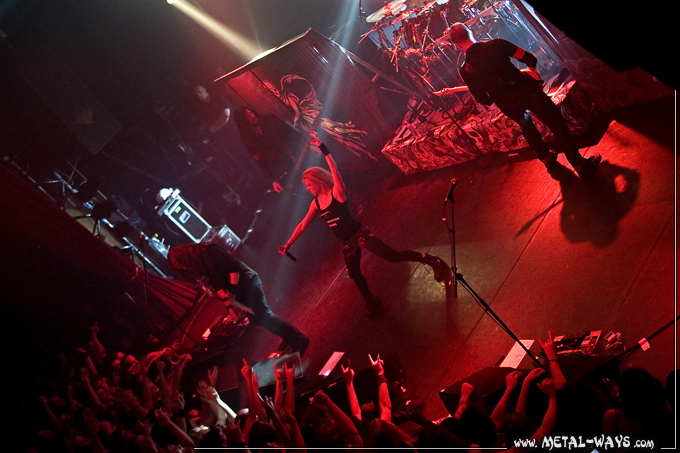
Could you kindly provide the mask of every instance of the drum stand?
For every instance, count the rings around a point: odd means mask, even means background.
[[[450,112],[451,109],[446,101],[443,101],[444,105],[444,108],[439,108],[432,103],[431,98],[429,94],[435,91],[434,88],[426,78],[417,71],[407,67],[406,69],[412,78],[415,74],[420,81],[429,89],[429,93],[423,95],[421,89],[415,89],[414,92],[420,99],[434,111],[437,110],[442,112],[456,127],[466,139],[478,153],[481,152],[474,141],[469,135],[460,125],[453,115]]]

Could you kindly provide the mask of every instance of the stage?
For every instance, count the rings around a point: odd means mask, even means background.
[[[454,226],[457,271],[519,339],[546,339],[550,330],[556,336],[603,330],[594,354],[608,358],[637,347],[640,339],[652,337],[649,351],[633,350],[623,362],[642,365],[662,381],[674,367],[674,325],[661,329],[674,318],[674,192],[673,97],[614,112],[610,117],[600,119],[600,136],[588,138],[595,143],[580,150],[585,154],[601,153],[604,157],[595,180],[585,184],[567,167],[553,179],[528,149],[513,153],[494,152],[449,168],[407,176],[395,169],[382,169],[346,181],[354,206],[361,210],[359,218],[392,247],[432,253],[452,263],[449,229]],[[514,343],[462,286],[458,286],[458,299],[447,301],[445,289],[425,266],[406,263],[392,264],[365,252],[362,267],[374,293],[382,299],[384,308],[377,318],[369,320],[360,295],[344,269],[339,245],[322,221],[314,222],[291,250],[298,262],[276,254],[276,246],[283,243],[294,225],[289,203],[278,197],[265,206],[268,221],[235,253],[260,273],[273,311],[296,325],[311,338],[311,344],[301,361],[305,376],[295,384],[299,395],[329,385],[340,377],[339,365],[327,376],[317,375],[334,352],[343,352],[342,364],[350,360],[357,373],[369,366],[368,355],[398,356],[408,377],[407,392],[425,401],[425,414],[433,419],[447,415],[438,391],[485,368],[499,365]],[[217,364],[233,385],[243,358],[255,364],[277,349],[280,340],[261,328],[250,326],[235,345],[195,366],[201,377],[208,367]],[[452,226],[450,206],[443,203],[452,178],[457,178]],[[620,331],[623,346],[607,349],[606,333]],[[234,401],[236,390],[224,389],[224,398]],[[532,368],[530,360],[525,357],[519,368]],[[540,352],[537,341],[531,351]]]

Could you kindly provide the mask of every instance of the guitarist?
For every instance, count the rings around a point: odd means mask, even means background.
[[[535,56],[506,40],[498,39],[477,43],[468,27],[461,23],[454,23],[449,30],[449,38],[465,55],[465,62],[460,71],[467,88],[476,101],[488,106],[493,103],[508,117],[518,123],[527,142],[550,172],[557,164],[557,155],[548,148],[528,112],[529,110],[549,127],[570,164],[583,180],[593,176],[601,160],[601,156],[596,154],[586,159],[581,155],[573,137],[559,109],[542,89],[542,83],[536,71],[537,60]],[[438,95],[446,95],[451,92],[460,91],[462,86],[434,93]],[[521,71],[512,63],[511,58],[525,64],[527,68]]]

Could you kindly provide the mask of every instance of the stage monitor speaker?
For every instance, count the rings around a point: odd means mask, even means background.
[[[276,380],[274,372],[274,367],[281,369],[284,364],[289,368],[294,367],[294,375],[296,380],[304,377],[304,373],[302,368],[300,355],[298,351],[294,353],[285,355],[260,361],[252,365],[252,371],[257,374],[259,386],[260,388],[269,386],[275,384]]]
[[[474,391],[468,403],[469,406],[481,407],[483,409],[488,410],[494,406],[500,399],[505,389],[505,381],[506,377],[510,372],[517,371],[522,371],[525,375],[530,370],[518,370],[508,367],[487,367],[463,379],[440,391],[440,398],[451,415],[455,413],[460,400],[462,384],[469,383],[474,387]]]
[[[468,405],[480,405],[486,409],[492,408],[499,400],[505,390],[505,378],[511,371],[521,371],[525,377],[529,369],[516,369],[504,367],[487,367],[448,387],[439,393],[441,399],[450,414],[454,414],[457,408],[461,393],[462,384],[466,382],[474,386],[474,391]],[[567,381],[581,379],[603,390],[604,388],[602,378],[607,377],[614,380],[618,379],[618,370],[621,362],[613,356],[577,356],[559,355],[558,363]],[[544,368],[548,370],[547,364]]]
[[[369,367],[357,372],[355,369],[355,374],[353,382],[355,391],[359,404],[364,404],[373,401],[378,408],[378,388],[376,375],[373,368]],[[303,401],[313,396],[318,390],[322,390],[338,407],[346,413],[350,413],[349,402],[345,386],[341,376],[326,383],[324,385],[308,391],[299,397]],[[394,354],[383,359],[386,375],[393,375],[400,376],[403,382],[405,379],[405,371],[398,354]]]

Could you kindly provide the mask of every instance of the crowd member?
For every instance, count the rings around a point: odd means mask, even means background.
[[[673,417],[666,396],[664,385],[644,369],[637,367],[625,367],[620,374],[618,382],[620,407],[607,410],[603,417],[602,427],[605,434],[612,436],[622,434],[634,435],[647,439],[654,440],[656,446],[669,447],[673,445],[672,435],[674,424]]]
[[[464,53],[465,62],[459,72],[475,100],[484,105],[495,104],[507,117],[518,123],[529,146],[533,149],[549,171],[557,166],[557,155],[551,152],[534,123],[529,112],[533,113],[549,127],[570,164],[582,179],[588,179],[594,175],[602,157],[596,154],[586,159],[581,155],[567,124],[559,109],[543,91],[540,82],[540,77],[536,72],[537,59],[532,54],[504,39],[495,39],[477,43],[471,31],[465,24],[458,22],[450,26],[448,34],[450,40]],[[528,68],[523,72],[513,65],[511,58],[525,64]],[[436,95],[445,95],[452,88],[440,90]]]
[[[310,132],[310,143],[320,149],[325,158],[329,171],[319,167],[311,167],[303,172],[302,182],[314,198],[305,217],[296,227],[287,242],[278,249],[284,256],[317,215],[324,219],[343,245],[344,260],[348,271],[363,297],[366,307],[371,317],[377,313],[380,307],[380,300],[371,292],[367,281],[360,269],[362,249],[365,249],[391,262],[400,262],[407,261],[424,263],[432,267],[436,281],[445,281],[447,285],[453,284],[451,270],[445,262],[438,257],[413,251],[397,251],[388,246],[359,221],[353,218],[349,210],[345,186],[335,161],[324,144],[319,140],[315,132]]]
[[[360,404],[354,389],[354,372],[349,362],[340,367],[349,402],[349,413],[345,413],[324,391],[317,391],[306,406],[295,400],[295,367],[275,368],[276,390],[274,398],[262,398],[257,375],[245,360],[241,372],[247,386],[247,403],[238,414],[223,401],[216,390],[217,369],[210,370],[195,390],[202,403],[201,413],[191,417],[179,384],[183,379],[184,369],[191,356],[182,353],[176,345],[146,354],[139,360],[132,360],[130,354],[116,353],[100,367],[94,366],[95,360],[81,354],[71,361],[63,360],[63,395],[45,395],[38,398],[48,424],[38,427],[30,451],[157,452],[181,451],[190,452],[200,448],[227,448],[239,451],[256,451],[263,448],[302,451],[310,447],[358,448],[362,451],[382,450],[423,451],[427,448],[469,448],[489,447],[526,451],[513,443],[519,439],[535,440],[539,446],[546,435],[573,435],[584,431],[560,431],[559,418],[583,415],[590,408],[582,403],[592,396],[586,389],[564,378],[551,336],[542,345],[550,364],[548,370],[537,368],[524,375],[516,370],[508,374],[503,395],[489,414],[469,402],[475,388],[465,382],[461,388],[461,398],[454,414],[438,423],[426,418],[418,408],[409,405],[405,410],[408,420],[418,426],[418,432],[406,431],[394,421],[384,362],[369,355],[370,368],[376,375],[378,403]],[[600,420],[599,429],[611,436],[622,434],[643,439],[653,439],[658,447],[673,439],[672,411],[668,406],[663,385],[642,369],[631,367],[620,372],[620,406],[607,412]],[[570,399],[581,405],[581,413],[566,413],[558,407],[569,404]],[[529,405],[544,407],[541,419],[534,422],[530,416]],[[128,372],[136,379],[120,380],[120,372]],[[545,401],[535,400],[534,386]],[[98,353],[106,357],[106,352],[99,342]],[[518,388],[519,394],[515,405],[512,396]],[[311,411],[319,417],[312,422]],[[129,366],[121,367],[120,362],[128,362]]]
[[[210,93],[204,85],[199,84],[194,86],[194,94],[201,106],[199,126],[202,130],[206,130],[212,134],[215,134],[224,129],[230,118],[231,114],[230,109],[225,106],[226,103],[219,97]]]
[[[171,267],[184,278],[190,281],[198,281],[203,278],[207,279],[212,288],[228,301],[234,303],[244,309],[246,315],[251,322],[264,328],[283,339],[286,346],[281,345],[280,350],[288,348],[303,355],[311,340],[294,326],[275,315],[268,305],[259,275],[244,263],[236,258],[224,248],[216,244],[192,243],[173,247],[168,251],[168,261]]]

